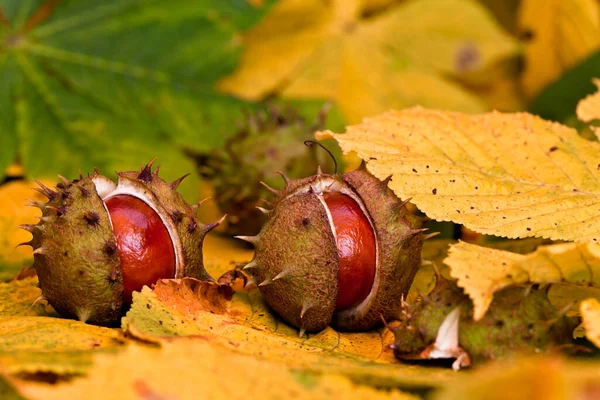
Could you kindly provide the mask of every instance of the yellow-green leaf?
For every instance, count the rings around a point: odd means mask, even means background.
[[[16,388],[28,398],[49,400],[56,399],[84,398],[90,400],[111,398],[124,400],[153,399],[246,399],[250,398],[273,399],[330,399],[335,398],[416,400],[416,397],[395,390],[383,391],[355,384],[345,377],[330,374],[316,375],[298,372],[281,366],[278,362],[260,360],[220,346],[208,343],[200,338],[164,342],[160,348],[138,345],[133,345],[116,355],[100,355],[96,357],[94,365],[87,377],[70,382],[53,386],[20,382]]]
[[[458,285],[464,289],[474,303],[474,319],[478,320],[482,318],[491,303],[494,293],[510,286],[527,283],[564,283],[586,287],[591,286],[600,289],[600,245],[584,243],[570,243],[542,246],[532,253],[525,255],[517,254],[506,251],[488,248],[461,242],[450,247],[449,256],[443,261],[450,266],[452,276],[458,279]]]
[[[463,375],[453,383],[435,393],[431,400],[500,400],[504,399],[519,400],[562,400],[593,399],[597,398],[599,388],[598,381],[600,374],[600,366],[596,363],[574,361],[556,357],[545,357],[541,358],[520,358],[497,363],[493,363],[470,374]]]
[[[44,372],[50,372],[61,375],[68,374],[82,374],[90,367],[93,353],[100,351],[111,351],[123,346],[127,341],[122,331],[90,325],[78,321],[48,317],[0,317],[0,363],[6,371],[14,374],[25,372],[31,373]]]
[[[58,315],[46,301],[39,299],[41,295],[41,291],[37,285],[38,282],[37,277],[5,283],[0,283],[0,318],[4,317],[23,316],[56,316]]]
[[[404,107],[415,104],[473,112],[483,111],[486,107],[482,101],[448,77],[479,71],[518,52],[515,41],[502,31],[489,12],[473,0],[415,0],[403,3],[379,15],[366,18],[363,13],[372,5],[364,1],[337,0],[326,2],[318,0],[285,0],[276,4],[264,20],[249,32],[245,40],[246,47],[239,70],[221,82],[221,90],[252,100],[261,99],[277,91],[289,98],[322,98],[336,100],[349,122],[357,122],[365,116],[375,114],[394,107]]]
[[[419,369],[403,364],[396,360],[388,346],[394,341],[393,335],[386,327],[376,331],[357,333],[340,333],[331,328],[300,338],[297,330],[285,324],[272,314],[256,289],[249,292],[236,292],[231,301],[227,300],[226,292],[220,292],[215,284],[186,279],[178,281],[159,281],[154,292],[146,288],[139,294],[135,293],[132,307],[123,320],[123,326],[132,335],[146,341],[162,343],[170,337],[194,335],[216,345],[223,346],[235,351],[272,362],[278,362],[290,368],[314,372],[330,372],[347,376],[359,382],[388,387],[400,387],[420,385],[437,386],[453,378],[451,371],[439,368]]]
[[[585,329],[587,339],[595,345],[595,346],[600,348],[600,302],[596,299],[587,299],[582,302],[580,306],[580,311],[583,321],[583,325]]]
[[[564,72],[579,62],[600,47],[600,6],[596,0],[524,0],[521,6],[519,20],[519,28],[525,37],[525,68],[522,75],[522,86],[526,95],[530,98],[539,93],[545,86],[559,78]]]
[[[477,232],[514,238],[531,236],[576,241],[600,241],[600,235],[600,149],[600,144],[581,138],[575,130],[526,113],[504,114],[495,112],[481,115],[470,115],[414,107],[399,111],[390,111],[376,117],[367,119],[360,125],[348,127],[346,134],[317,133],[319,139],[334,137],[345,152],[355,151],[367,164],[367,169],[380,179],[392,176],[389,186],[402,199],[412,197],[415,204],[431,218],[460,223]]]

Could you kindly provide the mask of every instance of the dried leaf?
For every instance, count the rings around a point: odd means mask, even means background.
[[[499,28],[493,18],[482,6],[471,0],[448,1],[434,0],[420,0],[403,3],[379,15],[365,18],[363,12],[371,6],[366,2],[342,0],[323,2],[319,0],[286,0],[278,3],[261,23],[250,31],[246,38],[246,48],[241,65],[235,73],[221,82],[221,89],[247,99],[258,100],[278,90],[287,98],[324,98],[336,100],[348,121],[357,122],[366,115],[372,115],[394,107],[403,107],[415,104],[473,112],[484,111],[484,103],[447,77],[480,70],[517,52],[515,42]]]
[[[577,241],[600,241],[599,225],[595,222],[600,216],[600,144],[582,139],[575,130],[525,113],[511,114],[491,113],[480,115],[469,115],[414,107],[399,111],[391,111],[374,118],[366,119],[363,124],[347,127],[347,134],[317,133],[319,139],[334,137],[345,152],[356,151],[361,158],[366,161],[368,170],[380,179],[393,177],[389,185],[400,198],[413,198],[412,202],[429,216],[435,219],[460,223],[477,232],[513,238],[530,236]]]
[[[592,52],[600,47],[600,7],[596,0],[572,0],[568,2],[560,0],[524,0],[521,6],[519,20],[519,27],[525,41],[525,69],[522,76],[522,84],[525,94],[530,98],[536,95],[543,88],[560,77],[567,70],[584,59]]]
[[[448,257],[444,261],[451,269],[451,275],[458,279],[458,285],[464,289],[474,303],[474,320],[482,319],[493,298],[494,293],[510,286],[528,283],[566,283],[585,287],[590,286],[600,289],[600,245],[584,243],[574,243],[558,244],[540,247],[534,252],[527,255],[523,255],[461,242],[451,246]]]
[[[457,306],[446,316],[439,327],[435,341],[418,354],[414,355],[402,355],[402,359],[413,360],[454,359],[452,366],[456,372],[462,368],[471,366],[471,360],[469,355],[459,344],[459,332],[460,306]]]
[[[438,385],[452,378],[448,370],[435,368],[424,370],[418,370],[398,362],[388,347],[394,340],[392,333],[385,328],[378,331],[359,333],[340,333],[328,328],[317,334],[299,338],[297,330],[288,326],[273,316],[256,289],[249,292],[236,292],[230,302],[223,297],[224,293],[218,290],[216,284],[185,279],[179,281],[160,281],[153,292],[146,288],[139,294],[134,292],[134,301],[131,309],[123,320],[123,327],[131,334],[145,341],[163,343],[168,337],[193,335],[203,337],[211,343],[228,348],[237,352],[272,362],[278,362],[290,368],[314,372],[328,372],[345,375],[356,381],[384,387],[392,387],[422,385]]]
[[[594,344],[595,346],[600,348],[600,302],[596,299],[587,299],[582,302],[580,308],[580,312],[582,316],[583,321],[583,325],[585,329],[585,334],[588,340]]]
[[[284,368],[276,362],[260,360],[207,342],[200,337],[164,343],[160,348],[132,345],[115,356],[103,355],[96,357],[94,365],[87,377],[70,383],[53,386],[21,382],[16,386],[22,394],[32,399],[46,399],[86,398],[90,400],[111,398],[128,399],[191,399],[202,398],[245,399],[249,398],[274,399],[292,398],[297,399],[323,399],[340,398],[416,400],[417,397],[394,390],[388,392],[354,384],[346,378],[330,374],[316,375],[303,373]]]

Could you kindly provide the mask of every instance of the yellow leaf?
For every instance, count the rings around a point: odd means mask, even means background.
[[[237,264],[244,265],[253,257],[254,251],[246,246],[245,248],[245,243],[240,240],[234,240],[215,234],[208,234],[205,238],[203,246],[203,255],[204,265],[208,272],[216,279],[227,271],[234,269]]]
[[[347,134],[317,133],[319,139],[334,137],[345,152],[354,151],[367,163],[368,170],[381,180],[393,176],[389,186],[401,199],[412,197],[412,202],[433,219],[460,223],[477,232],[513,238],[524,237],[538,237],[576,241],[600,241],[600,226],[597,222],[600,216],[600,144],[581,138],[575,130],[525,113],[505,114],[495,112],[481,115],[469,115],[414,107],[399,111],[391,111],[365,121],[360,125],[347,127]]]
[[[378,12],[387,7],[394,5],[394,3],[398,3],[402,0],[361,0],[361,11],[364,13],[369,13]]]
[[[592,52],[600,47],[600,8],[597,0],[524,0],[521,6],[519,18],[519,26],[522,33],[530,37],[525,45],[525,69],[522,75],[522,84],[525,94],[530,98],[539,93],[545,86],[559,78],[565,71],[584,59]]]
[[[0,317],[0,363],[6,371],[13,374],[27,372],[31,373],[42,372],[51,372],[57,374],[83,374],[91,364],[92,353],[99,351],[105,351],[122,347],[126,340],[122,331],[94,326],[77,321],[50,317],[32,317]]]
[[[579,119],[584,122],[590,122],[594,120],[600,120],[600,79],[596,79],[592,80],[598,89],[594,94],[589,95],[585,98],[581,100],[578,104],[576,111]]]
[[[580,312],[582,316],[583,321],[583,325],[585,329],[587,339],[595,345],[595,346],[600,348],[600,302],[596,299],[587,299],[582,302],[580,306]]]
[[[596,363],[576,361],[555,357],[544,357],[542,358],[520,358],[497,363],[493,363],[470,374],[463,375],[452,384],[434,394],[431,400],[499,400],[503,399],[518,400],[559,400],[594,399],[598,397],[598,376],[600,376],[600,366]]]
[[[393,334],[386,327],[376,331],[360,333],[340,333],[328,328],[317,334],[299,338],[297,330],[285,324],[272,314],[256,289],[249,292],[236,292],[231,301],[226,300],[225,293],[219,292],[215,284],[186,279],[180,281],[168,280],[160,281],[153,292],[145,287],[141,294],[135,293],[132,307],[122,322],[124,328],[132,335],[145,341],[162,343],[174,336],[197,336],[215,345],[223,346],[237,352],[273,362],[277,362],[287,367],[301,370],[342,374],[353,379],[383,387],[413,386],[417,385],[436,386],[453,378],[451,371],[439,368],[419,369],[398,362],[388,347],[394,340]]]
[[[587,123],[591,122],[595,120],[600,120],[600,79],[594,79],[593,81],[599,90],[594,93],[581,100],[578,104],[576,110],[578,118],[582,121]],[[600,137],[600,127],[594,126],[589,126],[593,130],[597,137]]]
[[[494,293],[513,285],[528,283],[566,283],[585,287],[589,286],[600,288],[600,245],[584,243],[570,243],[542,246],[532,253],[525,255],[460,242],[450,247],[449,255],[443,262],[450,266],[452,276],[458,279],[457,283],[473,301],[474,307],[474,319],[478,320],[482,318],[491,303]]]
[[[13,164],[9,164],[4,172],[6,176],[16,178],[21,178],[25,175],[25,171],[22,165],[11,163]]]
[[[589,298],[595,298],[600,299],[600,287],[589,286],[585,287],[568,284],[562,284],[552,284],[548,292],[548,298],[550,302],[556,309],[563,310],[568,310],[566,314],[568,316],[579,316],[579,309],[581,302]]]
[[[435,271],[436,267],[445,276],[449,275],[447,269],[443,263],[443,259],[446,257],[449,244],[456,243],[452,240],[440,239],[438,240],[429,240],[424,242],[421,254],[422,264],[417,272],[407,295],[406,302],[411,303],[416,302],[419,296],[430,293],[436,284]]]
[[[43,202],[47,200],[43,195],[30,189],[37,186],[35,183],[28,181],[13,181],[0,186],[0,281],[6,280],[12,278],[20,268],[33,260],[31,247],[25,246],[15,247],[20,243],[29,241],[31,238],[31,234],[17,227],[22,224],[34,224],[39,221],[34,217],[42,215],[40,211],[37,207],[26,207],[27,199]],[[55,184],[48,182],[41,182],[50,186]]]
[[[132,400],[145,399],[247,399],[251,398],[272,399],[332,399],[339,398],[416,400],[416,397],[396,390],[382,391],[354,384],[347,378],[330,374],[317,375],[301,373],[282,367],[278,363],[259,360],[204,341],[198,338],[164,343],[160,348],[137,345],[133,345],[116,355],[100,355],[96,357],[94,366],[86,378],[67,383],[52,386],[20,382],[16,384],[18,390],[30,399],[112,399]]]
[[[480,70],[518,52],[515,42],[499,28],[490,14],[475,1],[416,0],[403,3],[371,18],[364,18],[362,11],[370,4],[353,0],[336,0],[328,2],[317,0],[285,0],[276,4],[268,16],[246,36],[246,49],[239,69],[220,83],[220,90],[248,99],[258,100],[276,91],[289,98],[326,98],[336,100],[348,122],[357,122],[366,115],[372,115],[394,107],[403,107],[414,104],[473,112],[483,111],[486,107],[479,99],[455,83],[449,76]]]
[[[57,316],[58,314],[43,300],[39,300],[41,293],[41,289],[37,286],[38,282],[37,277],[5,283],[0,283],[0,317],[27,316]]]

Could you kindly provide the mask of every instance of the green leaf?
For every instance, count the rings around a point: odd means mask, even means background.
[[[206,151],[223,144],[225,132],[231,131],[247,103],[214,93],[212,87],[218,78],[234,70],[240,48],[238,35],[260,17],[267,7],[255,8],[244,0],[225,1],[215,0],[176,0],[168,2],[153,0],[76,0],[46,3],[39,0],[1,0],[0,7],[11,24],[0,29],[0,127],[3,144],[0,156],[0,171],[18,155],[29,176],[49,176],[58,173],[69,176],[97,167],[102,171],[137,167],[155,155],[164,160],[181,160],[183,147]],[[167,177],[178,171],[191,171],[191,163],[183,160],[175,166],[164,164]]]

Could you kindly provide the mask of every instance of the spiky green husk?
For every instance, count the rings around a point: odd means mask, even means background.
[[[313,165],[320,163],[325,166],[330,166],[332,162],[312,149],[305,146],[303,141],[313,139],[313,132],[322,128],[323,117],[315,124],[308,123],[292,108],[281,109],[275,106],[271,106],[267,109],[248,116],[238,132],[230,137],[222,150],[198,158],[202,165],[204,174],[210,177],[214,183],[214,198],[220,210],[228,215],[226,233],[233,235],[255,235],[267,218],[255,207],[264,205],[261,199],[265,194],[260,182],[264,182],[271,186],[280,185],[272,173],[276,169],[294,178],[306,176],[313,173]]]
[[[562,345],[572,343],[572,333],[575,326],[574,321],[560,314],[549,302],[546,291],[542,289],[518,287],[508,288],[495,294],[493,302],[485,316],[479,321],[473,321],[473,308],[471,300],[455,282],[438,277],[438,282],[432,292],[413,304],[404,304],[398,327],[395,333],[396,341],[394,351],[398,359],[413,359],[435,341],[440,326],[448,314],[458,306],[461,306],[459,324],[459,346],[463,348],[475,363],[498,358],[518,353],[535,353],[552,349]]]
[[[36,204],[44,213],[38,225],[25,225],[21,227],[32,233],[33,239],[28,244],[34,248],[34,266],[38,275],[42,294],[61,315],[100,325],[108,325],[119,320],[123,306],[123,278],[118,249],[109,216],[95,182],[101,181],[108,182],[109,192],[133,195],[150,205],[166,223],[175,226],[177,238],[172,237],[176,254],[182,254],[176,268],[176,277],[188,276],[203,280],[213,280],[205,270],[202,261],[202,245],[205,234],[220,223],[207,225],[200,223],[194,216],[197,206],[190,206],[176,190],[180,180],[168,183],[158,176],[158,168],[153,172],[150,163],[139,171],[118,173],[119,183],[114,188],[114,183],[97,173],[71,182],[63,178],[54,191],[43,186],[38,190],[49,198],[46,204]]]
[[[318,331],[330,324],[341,330],[367,330],[381,322],[381,317],[394,318],[399,313],[402,298],[407,292],[420,264],[420,254],[422,243],[421,231],[416,228],[418,221],[412,217],[401,201],[380,181],[365,171],[354,171],[341,177],[322,174],[299,180],[286,180],[286,185],[274,202],[274,210],[258,236],[246,239],[254,243],[256,250],[255,258],[248,266],[268,304],[288,322],[304,331]],[[319,185],[324,181],[336,181],[335,186],[348,192],[365,207],[376,232],[378,251],[378,261],[373,288],[365,300],[352,308],[334,314],[338,288],[338,253],[329,218],[322,203],[313,192],[313,188]]]
[[[48,198],[48,203],[39,205],[43,213],[40,222],[36,225],[30,225],[23,227],[34,235],[31,243],[34,250],[34,263],[43,295],[58,312],[64,316],[106,325],[119,318],[123,302],[123,285],[122,270],[116,244],[108,214],[92,180],[93,175],[71,183],[59,184],[56,191],[46,188],[41,190]]]

